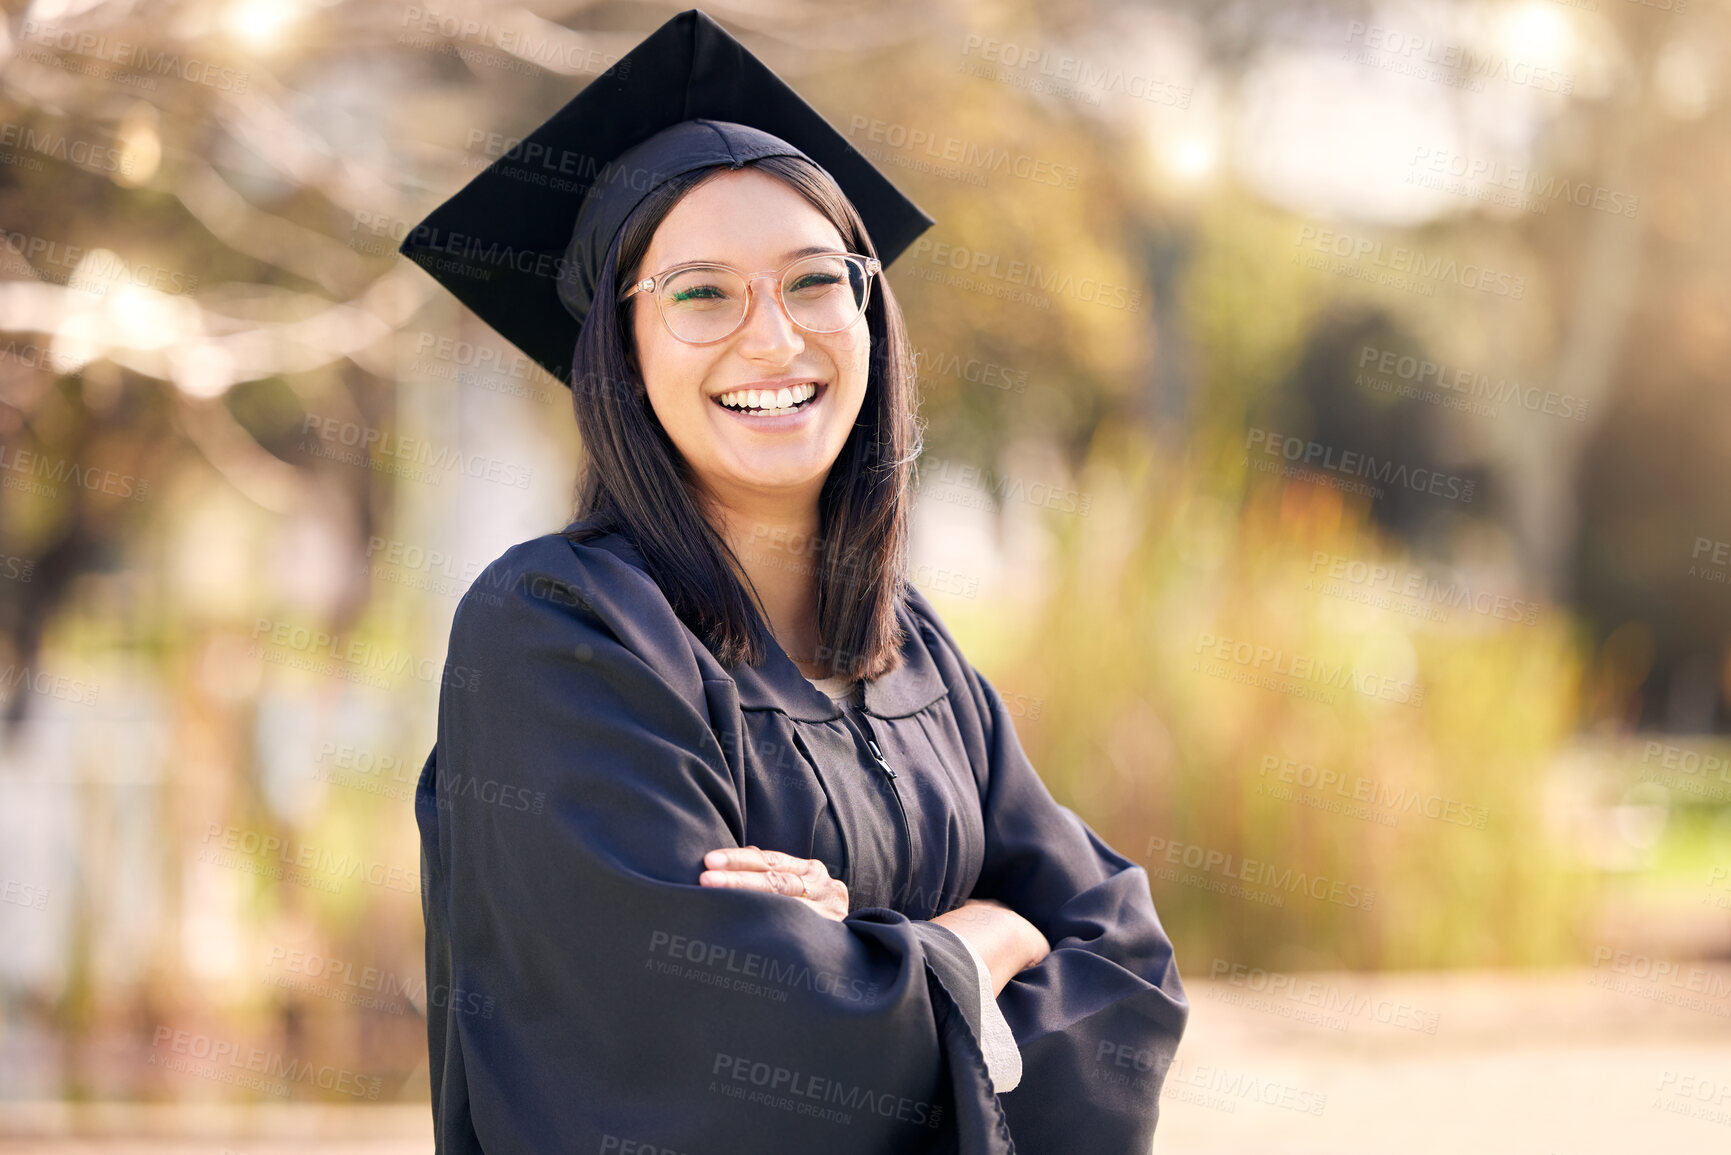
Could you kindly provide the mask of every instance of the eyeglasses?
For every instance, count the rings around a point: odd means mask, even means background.
[[[617,299],[622,303],[638,292],[655,295],[664,324],[675,338],[690,344],[709,344],[729,337],[742,325],[748,315],[751,287],[760,276],[777,277],[776,298],[788,320],[811,333],[834,333],[850,327],[864,312],[870,294],[871,278],[883,268],[877,259],[853,253],[827,252],[798,258],[781,269],[747,275],[730,266],[710,263],[683,265],[639,281]]]

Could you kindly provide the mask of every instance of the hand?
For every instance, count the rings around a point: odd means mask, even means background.
[[[1012,930],[1014,941],[1023,949],[1025,958],[1023,968],[1036,965],[1045,959],[1050,953],[1050,944],[1043,934],[1028,920],[999,900],[980,898],[969,898],[960,910],[966,918],[971,908],[987,908],[983,911],[975,909],[973,916],[989,914],[1006,923]]]
[[[1027,948],[1028,956],[1024,968],[1039,964],[1050,954],[1051,946],[1044,934],[1027,919],[997,900],[983,899],[976,901],[999,908],[1008,914],[1015,923],[1020,934],[1019,939]]]
[[[700,885],[755,889],[786,896],[805,902],[824,916],[837,921],[844,921],[849,911],[849,897],[846,884],[830,877],[824,863],[754,846],[712,849],[704,858],[705,865],[711,868],[699,874]]]
[[[970,898],[961,906],[931,919],[967,939],[983,957],[991,974],[996,997],[1017,973],[1042,961],[1050,952],[1050,945],[1043,934],[1028,920],[996,899]]]

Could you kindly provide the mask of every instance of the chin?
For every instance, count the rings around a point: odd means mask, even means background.
[[[824,479],[835,457],[815,457],[790,460],[784,455],[764,455],[742,455],[727,472],[729,480],[743,487],[761,490],[797,488]]]

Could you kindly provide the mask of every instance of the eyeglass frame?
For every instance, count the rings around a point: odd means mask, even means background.
[[[747,305],[735,326],[725,334],[707,341],[690,341],[676,333],[657,299],[657,312],[669,334],[684,343],[702,346],[725,341],[737,333],[749,318],[757,280],[768,275],[775,278],[774,296],[778,306],[791,324],[806,332],[823,335],[844,331],[861,317],[869,304],[873,278],[882,272],[882,265],[878,258],[841,250],[828,250],[800,255],[776,270],[763,270],[748,275],[734,266],[712,261],[687,262],[667,269],[638,281],[616,299],[620,305],[638,293],[653,295],[664,281],[676,274],[694,269],[710,268],[726,270],[740,276],[747,284]],[[833,330],[814,330],[798,322],[788,310],[782,295],[782,281],[788,271],[802,262],[825,256],[840,256],[855,259],[863,264],[865,271],[865,289],[859,312],[848,324]]]

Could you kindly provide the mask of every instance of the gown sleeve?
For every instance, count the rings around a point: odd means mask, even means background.
[[[986,960],[968,940],[957,936],[973,961],[980,989],[979,1007],[980,1025],[976,1032],[995,1091],[1000,1094],[1014,1089],[1019,1083],[1022,1071],[1020,1054],[1013,1034],[993,994],[990,970]]]
[[[980,1053],[977,973],[965,948],[943,928],[881,908],[858,909],[840,923],[781,896],[698,885],[705,852],[742,843],[742,783],[709,719],[727,714],[732,681],[703,678],[688,647],[679,666],[672,646],[645,646],[611,606],[603,615],[571,579],[568,544],[513,549],[478,579],[453,620],[435,747],[417,789],[427,941],[429,1063],[438,1152],[538,1155],[554,1151],[883,1155],[886,1151],[1006,1155],[1014,1150]]]
[[[996,1000],[1020,1045],[1021,1082],[999,1100],[1019,1151],[1029,1153],[1087,1151],[1096,1155],[1148,1155],[1158,1117],[1160,1088],[1187,1020],[1188,1005],[1168,938],[1153,905],[1146,871],[1109,847],[1081,817],[1055,801],[1022,749],[1010,713],[995,687],[958,653],[944,626],[936,626],[951,648],[972,705],[980,730],[967,739],[982,746],[987,772],[981,791],[987,850],[973,896],[999,900],[1029,920],[1051,943],[1047,958],[1013,977]]]

